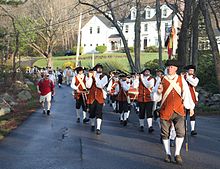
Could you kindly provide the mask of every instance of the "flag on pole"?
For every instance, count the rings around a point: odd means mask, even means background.
[[[175,34],[175,30],[174,26],[172,26],[170,32],[169,37],[168,35],[167,39],[165,43],[165,47],[167,47],[168,53],[168,59],[172,59],[171,58],[173,51],[173,42]]]

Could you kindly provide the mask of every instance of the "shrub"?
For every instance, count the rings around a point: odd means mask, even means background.
[[[96,47],[96,51],[100,52],[98,53],[102,53],[106,52],[107,48],[107,47],[103,45],[104,46],[98,46]]]
[[[56,52],[55,52],[54,56],[56,57],[57,56],[64,56],[65,55],[65,51],[61,50]]]
[[[159,60],[157,59],[153,59],[155,60],[151,60],[145,63],[144,66],[145,68],[149,68],[153,71],[150,73],[155,74],[155,70],[159,68]],[[163,66],[165,64],[166,60],[163,60]]]
[[[74,55],[76,55],[77,51],[77,46],[74,46],[72,49]],[[83,47],[80,47],[80,52],[79,53],[80,55],[83,54],[83,49],[84,51]]]
[[[211,53],[211,51],[199,51],[199,55],[197,75],[200,81],[199,82],[199,86],[203,87],[206,90],[212,93],[218,93],[218,86],[216,74],[214,62],[213,57]]]
[[[65,69],[67,67],[71,67],[71,69],[73,69],[77,66],[76,65],[74,62],[68,61],[70,62],[66,62],[62,65],[62,69]]]
[[[120,47],[122,48],[117,52],[125,53],[125,51],[124,47]],[[130,53],[134,53],[134,47],[129,47]]]
[[[158,52],[158,48],[155,46],[150,46],[145,48],[145,52],[149,52],[153,53],[154,52]]]

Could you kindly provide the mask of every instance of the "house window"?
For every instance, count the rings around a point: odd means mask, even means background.
[[[135,19],[136,17],[136,11],[132,11],[132,17],[133,15],[132,19]]]
[[[86,45],[87,44],[84,44],[84,48]]]
[[[98,25],[97,30],[98,35],[100,32],[100,27]]]
[[[95,45],[98,46],[98,44]]]
[[[147,14],[147,18],[150,18],[151,14],[151,13],[148,9]]]
[[[125,27],[125,33],[128,33],[129,29],[129,26],[127,24]]]
[[[92,44],[89,45],[92,46]]]
[[[103,46],[105,46],[105,43],[103,43]]]
[[[163,17],[167,17],[167,9],[163,9]]]
[[[144,31],[147,32],[148,30],[148,24],[145,24],[144,27]]]
[[[90,27],[90,34],[92,34],[92,27]]]

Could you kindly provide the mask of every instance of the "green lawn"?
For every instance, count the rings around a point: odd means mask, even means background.
[[[95,54],[95,64],[100,63],[104,64],[106,63],[111,66],[117,68],[129,71],[129,64],[126,56],[125,53],[108,53],[104,54]],[[63,56],[61,57],[54,57],[53,60],[53,64],[54,68],[58,67],[62,67],[63,64],[70,61],[75,62],[75,56]],[[156,59],[158,59],[158,53],[141,53],[141,67],[144,67],[144,64],[148,61]],[[92,56],[91,54],[87,54],[85,55],[79,56],[79,60],[81,61],[82,66],[87,67],[91,67],[92,63]],[[40,59],[33,64],[40,67],[46,67],[46,60],[44,59]],[[167,59],[167,54],[165,53],[163,53],[163,59]]]

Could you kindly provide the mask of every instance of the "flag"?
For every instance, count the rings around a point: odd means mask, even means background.
[[[172,59],[171,58],[173,51],[173,41],[175,34],[175,30],[174,26],[172,26],[170,32],[169,37],[168,35],[167,39],[165,43],[165,47],[167,47],[168,53],[168,59]]]

